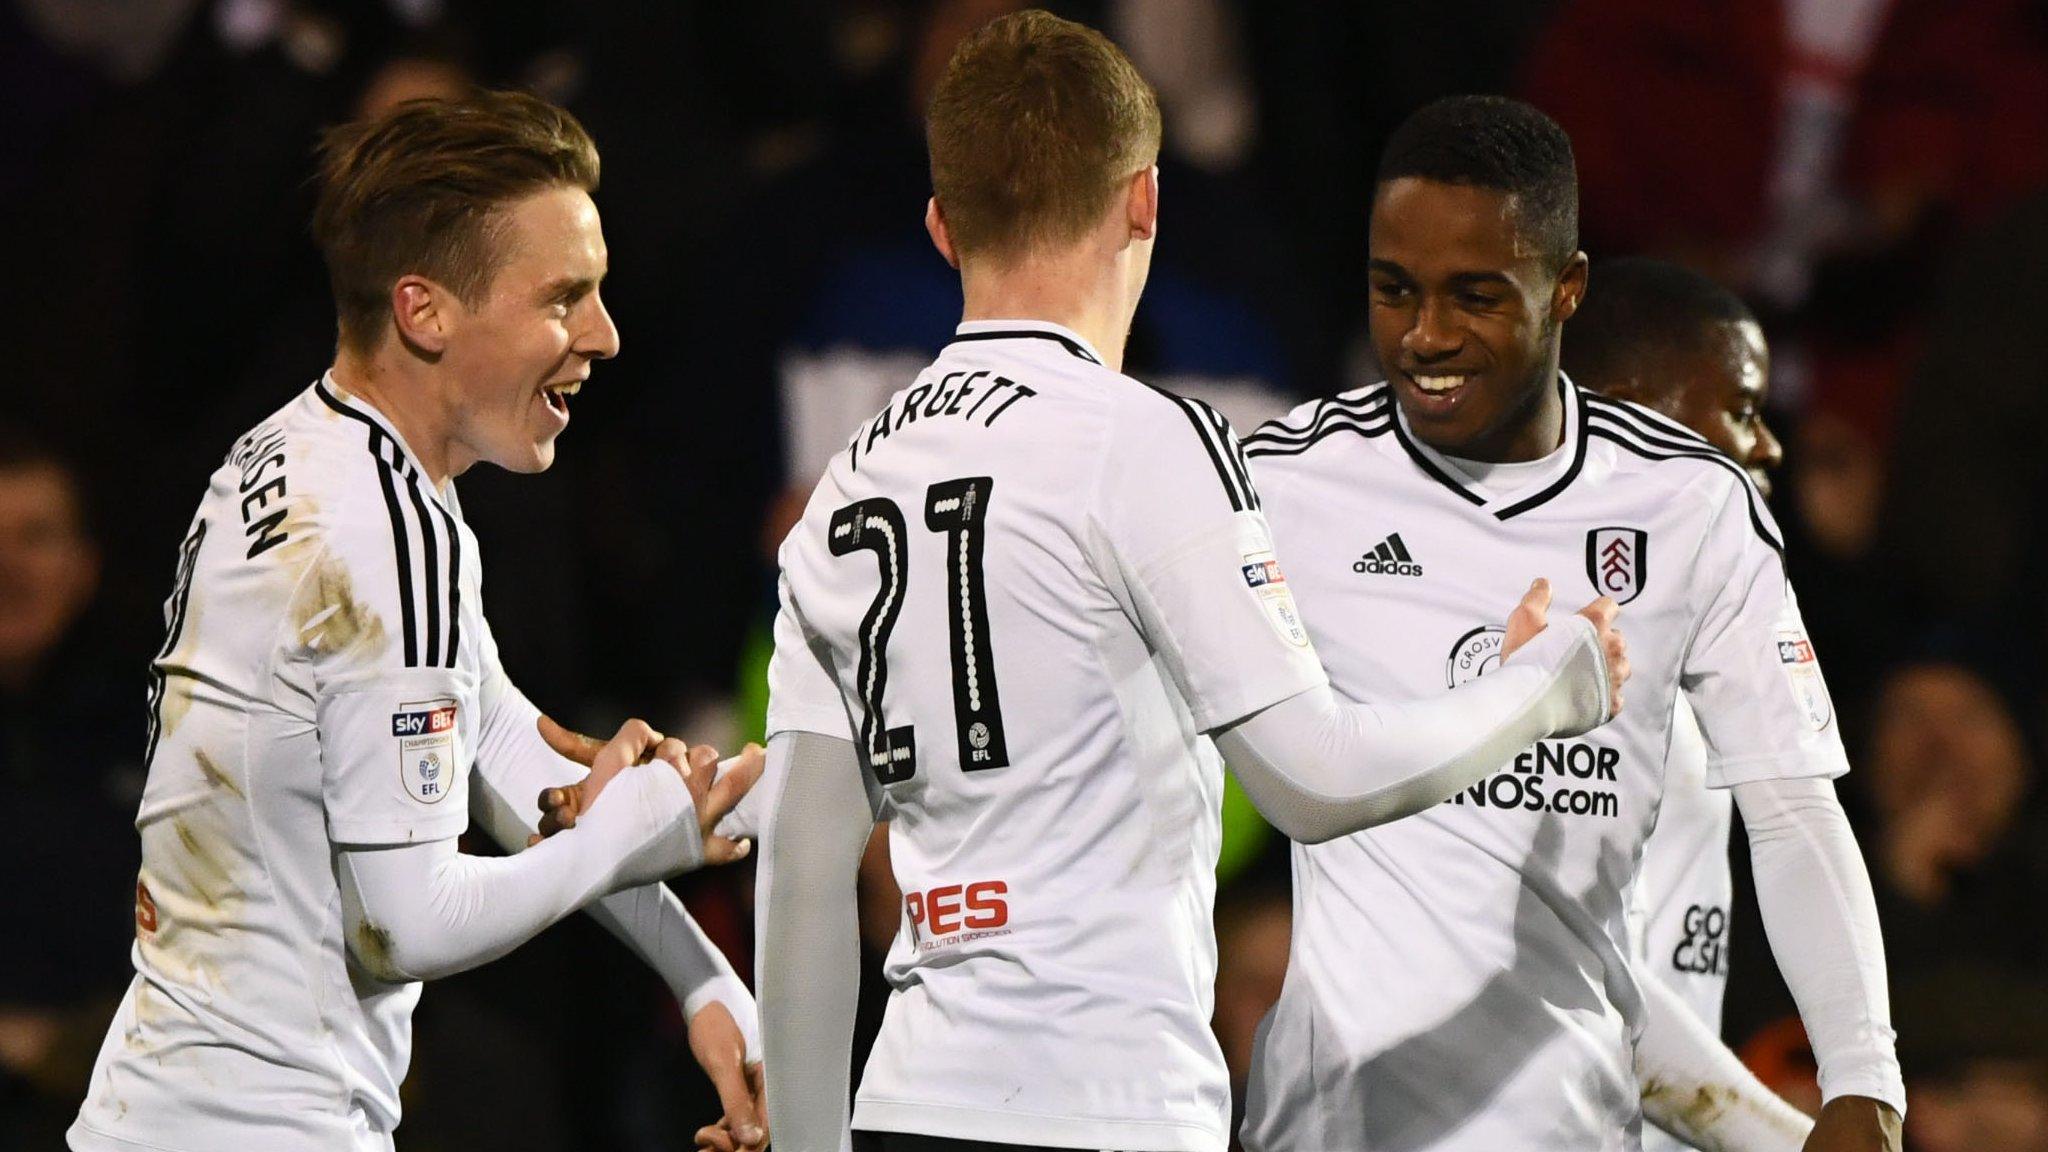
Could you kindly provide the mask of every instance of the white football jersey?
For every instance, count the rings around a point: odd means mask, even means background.
[[[1743,472],[1688,430],[1639,408],[1584,393],[1560,379],[1566,421],[1561,449],[1538,463],[1508,466],[1480,486],[1411,435],[1384,383],[1305,406],[1249,439],[1247,447],[1308,625],[1339,693],[1356,700],[1407,701],[1451,690],[1497,665],[1505,616],[1538,575],[1552,581],[1554,617],[1605,594],[1619,602],[1633,672],[1621,717],[1584,737],[1534,744],[1486,779],[1425,813],[1324,844],[1294,847],[1295,909],[1292,961],[1281,999],[1263,1026],[1249,1091],[1245,1146],[1270,1152],[1635,1148],[1640,1117],[1631,1054],[1642,1005],[1631,967],[1627,910],[1643,844],[1658,817],[1678,698],[1692,705],[1705,740],[1704,780],[1717,788],[1764,778],[1838,775],[1847,769],[1836,722],[1783,569],[1776,526]]]
[[[904,917],[885,970],[894,992],[856,1099],[855,1128],[1027,1144],[1219,1152],[1228,1145],[1229,1085],[1210,1026],[1216,958],[1211,918],[1223,772],[1207,732],[1326,682],[1293,605],[1229,425],[1205,405],[1157,391],[1115,372],[1076,334],[1045,322],[968,322],[937,359],[838,452],[781,552],[783,599],[771,672],[769,729],[849,737],[884,790]]]
[[[437,491],[384,417],[328,380],[316,384],[240,439],[211,482],[183,546],[167,611],[168,635],[152,667],[147,784],[137,821],[143,856],[136,894],[135,977],[111,1024],[70,1142],[79,1150],[387,1149],[398,1120],[418,983],[382,984],[352,962],[332,860],[338,844],[395,844],[453,838],[466,828],[469,761],[497,659],[481,617],[479,554],[449,485]]]
[[[1706,781],[1706,748],[1688,704],[1680,697],[1667,761],[1665,789],[1657,824],[1645,844],[1638,873],[1631,928],[1640,978],[1656,980],[1672,990],[1718,1036],[1728,975],[1730,907],[1733,889],[1729,853],[1734,798],[1724,789],[1710,788]],[[1643,1130],[1644,1152],[1686,1152],[1692,1147],[1645,1123]]]

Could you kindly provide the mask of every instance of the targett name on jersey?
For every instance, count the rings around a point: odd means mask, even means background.
[[[872,454],[880,441],[920,419],[948,417],[970,422],[981,416],[981,427],[991,427],[1016,402],[1037,395],[1037,390],[986,370],[948,372],[937,383],[921,382],[905,390],[900,398],[881,411],[866,428],[856,432],[848,444],[849,463],[857,470],[863,453]],[[980,414],[991,401],[996,401],[983,418]]]

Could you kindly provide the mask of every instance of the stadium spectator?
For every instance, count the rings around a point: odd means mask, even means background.
[[[1903,974],[1924,971],[1948,957],[1972,957],[2040,970],[2048,961],[2048,934],[2038,913],[2039,893],[2048,887],[2048,854],[2023,805],[2035,775],[2032,760],[2012,712],[1981,674],[1946,660],[1912,663],[1894,671],[1880,692],[1864,782],[1875,818],[1868,849],[1893,965]]]
[[[0,431],[0,779],[15,810],[26,815],[0,841],[0,874],[10,878],[8,927],[13,943],[0,950],[0,1146],[56,1147],[86,1084],[101,1022],[131,973],[125,959],[137,850],[132,826],[141,785],[141,669],[110,658],[91,613],[99,578],[99,552],[72,466],[31,437]]]

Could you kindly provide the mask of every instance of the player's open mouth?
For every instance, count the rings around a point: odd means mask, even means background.
[[[1411,386],[1406,404],[1411,410],[1419,410],[1423,414],[1438,416],[1447,415],[1458,407],[1466,387],[1475,377],[1468,373],[1421,373],[1405,371],[1401,374]]]
[[[568,398],[580,391],[581,381],[573,381],[563,384],[546,386],[542,393],[543,399],[550,409],[562,416],[567,417],[569,410]]]

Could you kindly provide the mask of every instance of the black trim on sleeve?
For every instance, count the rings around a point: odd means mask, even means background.
[[[1143,385],[1178,408],[1189,421],[1216,471],[1233,511],[1244,511],[1259,508],[1259,503],[1234,436],[1230,435],[1228,423],[1212,407],[1201,401],[1182,396],[1150,384]]]
[[[1335,432],[1346,430],[1372,439],[1384,434],[1392,419],[1391,392],[1381,385],[1358,398],[1330,397],[1317,403],[1308,422],[1300,427],[1293,427],[1280,420],[1269,421],[1243,440],[1244,450],[1249,457],[1299,454]]]
[[[1701,460],[1727,469],[1738,477],[1747,501],[1750,522],[1762,541],[1782,558],[1785,546],[1771,531],[1760,511],[1760,495],[1742,468],[1731,459],[1710,447],[1697,449],[1683,448],[1661,450],[1629,438],[1624,432],[1647,440],[1652,439],[1635,427],[1616,423],[1612,428],[1604,419],[1599,423],[1588,427],[1588,435],[1606,440],[1639,457],[1655,461],[1682,459]],[[1605,413],[1595,413],[1595,417],[1604,417]]]
[[[460,532],[457,522],[445,508],[439,508],[439,512],[447,531],[450,551],[447,586],[449,626],[447,648],[443,665],[452,668],[456,667],[461,638],[460,615],[461,594],[460,587],[462,570]]]
[[[1250,509],[1257,510],[1263,506],[1252,480],[1242,447],[1225,417],[1211,405],[1191,400],[1204,414],[1220,446],[1226,462],[1234,475]]]
[[[408,529],[398,498],[393,475],[395,458],[403,463],[398,443],[375,421],[345,404],[328,392],[323,383],[315,383],[315,391],[321,401],[339,414],[360,422],[368,428],[368,450],[377,462],[384,500],[392,529],[402,621],[405,662],[407,667],[419,666],[419,655]]]
[[[416,476],[407,474],[408,495],[416,513],[421,535],[423,558],[423,576],[426,587],[431,590],[436,587],[439,570],[439,559],[436,535],[427,505],[420,492]],[[425,598],[426,634],[424,666],[437,666],[441,664],[441,597],[431,592]]]

